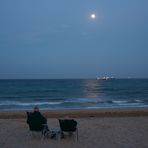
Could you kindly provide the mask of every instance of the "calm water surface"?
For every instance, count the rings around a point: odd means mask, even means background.
[[[0,80],[0,110],[21,110],[32,109],[36,105],[43,109],[84,109],[105,108],[109,108],[138,107],[148,107],[148,79],[115,79],[103,81],[99,80],[87,79],[61,79],[56,80],[51,80]]]

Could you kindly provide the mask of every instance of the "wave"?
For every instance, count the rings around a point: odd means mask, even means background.
[[[25,106],[29,106],[32,105],[30,106],[35,105],[57,105],[63,103],[61,102],[26,102],[12,101],[0,101],[0,106],[6,105],[9,106],[7,105],[12,105]]]
[[[36,105],[43,109],[65,109],[70,108],[68,109],[78,108],[82,109],[84,108],[86,109],[105,108],[128,107],[139,107],[148,106],[148,102],[147,102],[144,100],[137,99],[131,100],[115,100],[100,98],[71,98],[69,99],[54,100],[44,101],[46,100],[38,101],[40,100],[34,101],[35,100],[28,101],[30,100],[22,101],[12,101],[8,100],[2,101],[0,99],[0,110],[19,109],[29,109],[34,108],[32,107]]]

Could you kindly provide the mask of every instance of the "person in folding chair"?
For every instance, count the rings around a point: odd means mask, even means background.
[[[42,132],[42,135],[45,137],[48,133],[49,130],[47,124],[47,120],[40,112],[38,107],[36,106],[35,105],[33,112],[27,112],[27,123],[29,126],[30,131]]]
[[[77,121],[73,120],[75,119],[71,119],[68,117],[65,119],[59,119],[59,121],[61,132],[61,138],[64,138],[64,133],[68,133],[69,136],[73,134],[75,131],[76,135],[76,140],[78,140],[78,134]]]

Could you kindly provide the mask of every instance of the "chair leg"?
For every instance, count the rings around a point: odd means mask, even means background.
[[[78,129],[76,129],[77,139],[78,142]]]
[[[61,139],[61,133],[63,132],[60,131],[56,133],[56,140],[60,141]]]

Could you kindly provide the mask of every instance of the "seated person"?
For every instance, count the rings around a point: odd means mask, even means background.
[[[47,124],[47,120],[40,112],[38,107],[36,106],[35,105],[34,110],[33,112],[27,112],[27,122],[29,125],[30,130],[35,131],[41,131],[45,128],[45,124],[47,129],[48,129]]]
[[[60,126],[61,130],[61,138],[64,138],[64,132],[66,132],[70,135],[72,135],[73,132],[77,130],[77,121],[73,120],[75,119],[70,119],[67,115],[65,118],[66,119],[59,119]]]
[[[77,124],[77,120],[76,122],[73,118],[72,120],[68,115],[64,118],[66,119],[63,119],[64,124],[66,128],[65,131],[67,128],[68,131],[72,131],[76,129]]]

